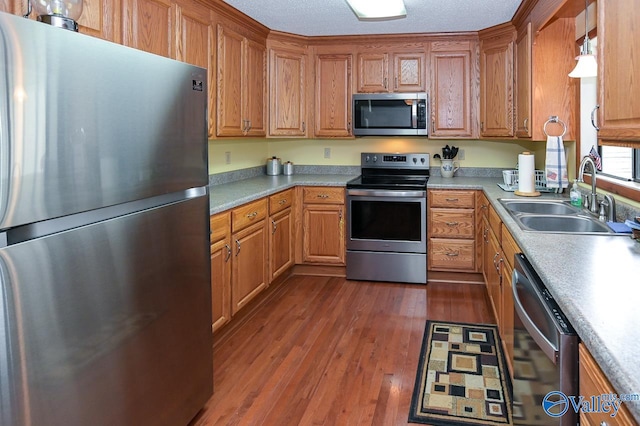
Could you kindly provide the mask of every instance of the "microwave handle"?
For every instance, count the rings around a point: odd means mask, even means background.
[[[418,107],[418,100],[414,99],[412,102],[412,127],[413,129],[417,129],[418,125],[418,117],[417,113]]]

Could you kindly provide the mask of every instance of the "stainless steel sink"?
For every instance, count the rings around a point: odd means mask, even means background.
[[[578,234],[607,235],[624,235],[614,233],[605,223],[590,215],[588,211],[571,205],[568,201],[551,199],[499,199],[500,202],[523,230],[536,232]]]
[[[580,209],[566,202],[561,201],[543,200],[538,201],[524,200],[520,200],[516,199],[512,200],[508,199],[504,199],[500,201],[506,208],[512,212],[523,213],[546,214],[562,215],[571,214],[576,214],[580,213]]]
[[[605,223],[588,217],[575,215],[548,215],[526,214],[518,217],[517,219],[523,227],[529,230],[545,232],[585,233],[613,233]]]

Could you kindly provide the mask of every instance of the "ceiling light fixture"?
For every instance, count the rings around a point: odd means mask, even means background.
[[[360,20],[375,20],[394,19],[401,18],[406,16],[406,9],[403,0],[346,0],[353,11]]]
[[[595,57],[592,52],[588,35],[588,0],[585,0],[585,33],[584,40],[580,55],[575,58],[579,61],[576,66],[568,75],[573,78],[578,78],[595,77],[597,74],[597,63]]]

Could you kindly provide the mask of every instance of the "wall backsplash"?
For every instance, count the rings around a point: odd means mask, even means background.
[[[301,165],[336,165],[359,166],[361,152],[428,152],[432,155],[441,152],[441,148],[448,144],[456,146],[465,151],[465,160],[458,160],[461,167],[515,168],[518,154],[529,149],[536,153],[536,162],[542,167],[544,160],[544,143],[521,141],[516,142],[473,140],[436,140],[421,138],[407,138],[367,137],[353,139],[251,139],[213,140],[209,141],[209,173],[213,174],[264,165],[267,158],[274,156]],[[330,149],[330,158],[325,158],[325,148]],[[230,164],[226,164],[226,152],[230,155]],[[432,159],[432,163],[438,165],[437,160]],[[569,152],[569,158],[575,158]]]

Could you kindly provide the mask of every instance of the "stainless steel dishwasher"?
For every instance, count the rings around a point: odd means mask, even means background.
[[[530,425],[534,424],[547,425],[576,426],[578,417],[570,399],[578,394],[578,336],[533,267],[522,253],[516,253],[515,258],[513,276],[514,317],[513,394],[513,412],[515,425]]]

